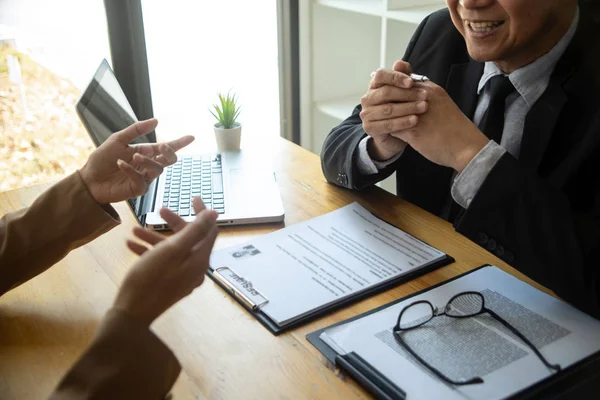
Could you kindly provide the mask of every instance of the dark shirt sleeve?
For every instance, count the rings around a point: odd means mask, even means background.
[[[77,171],[48,189],[28,208],[4,215],[0,220],[0,295],[38,275],[67,255],[69,251],[85,244],[111,229],[120,222],[118,214],[111,206],[101,207],[90,194]],[[147,325],[120,311],[110,310],[104,318],[92,343],[61,381],[55,392],[51,395],[51,399],[100,399],[165,398],[180,372],[180,365],[173,354],[151,331]]]
[[[91,241],[120,223],[119,216],[111,206],[101,207],[92,197],[80,176],[79,172],[75,172],[48,189],[28,208],[6,214],[0,220],[0,296],[15,287],[38,275],[63,258],[70,251]]]
[[[63,378],[50,398],[54,400],[97,399],[164,399],[180,374],[181,367],[173,353],[152,333],[147,325],[122,311],[111,309],[106,315],[92,343],[80,358]]]

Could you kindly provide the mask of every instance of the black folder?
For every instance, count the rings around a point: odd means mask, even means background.
[[[444,257],[428,265],[410,272],[406,274],[382,283],[366,290],[342,299],[326,307],[318,309],[284,325],[279,325],[263,312],[260,309],[260,305],[253,304],[249,299],[244,296],[228,284],[226,280],[220,279],[212,268],[208,269],[207,274],[214,282],[229,294],[241,305],[248,311],[264,326],[274,335],[278,335],[283,332],[302,325],[354,303],[384,291],[411,280],[417,277],[454,262],[454,258],[446,254]],[[420,239],[422,243],[428,243]],[[387,224],[393,225],[386,221]]]
[[[471,273],[481,268],[490,266],[486,264],[467,272],[445,281],[356,316],[313,332],[306,336],[307,340],[314,346],[332,363],[358,382],[377,399],[392,400],[404,400],[407,396],[403,389],[393,383],[356,353],[352,352],[344,355],[340,355],[328,345],[320,339],[320,335],[326,330],[364,317],[370,314],[378,312],[395,304],[421,294]],[[598,398],[600,391],[600,351],[593,354],[549,377],[513,395],[509,399],[587,399]]]

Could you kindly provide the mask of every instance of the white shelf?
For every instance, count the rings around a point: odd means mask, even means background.
[[[431,13],[446,7],[445,0],[309,0],[299,2],[300,13],[299,22],[301,55],[300,59],[301,145],[317,154],[321,153],[323,141],[331,129],[350,116],[367,89],[368,74],[379,66],[391,67],[392,63],[401,58],[418,24]]]
[[[389,18],[394,20],[416,24],[420,23],[426,16],[433,12],[446,7],[445,2],[441,1],[437,4],[432,4],[412,7],[400,10],[385,10],[383,0],[317,0],[317,4],[327,7],[348,11],[369,15]]]
[[[316,109],[325,114],[335,118],[342,121],[349,117],[356,106],[360,104],[360,100],[363,94],[358,94],[349,96],[328,101],[318,102],[316,104]]]

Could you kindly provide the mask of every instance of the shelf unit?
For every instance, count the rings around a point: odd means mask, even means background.
[[[301,145],[314,153],[320,153],[324,139],[331,129],[347,118],[366,92],[371,72],[380,67],[390,68],[395,60],[401,59],[411,37],[419,23],[429,14],[446,6],[444,0],[306,0],[299,3],[300,49],[300,85]],[[395,179],[393,175],[380,184],[383,188],[395,193]],[[408,8],[392,9],[394,4],[411,4]]]
[[[385,5],[383,0],[316,0],[315,3],[323,6],[346,11],[350,11],[366,15],[376,16],[416,24],[420,23],[421,20],[432,12],[436,11],[445,6],[444,1],[432,0],[415,1],[413,5],[396,9],[390,9]]]

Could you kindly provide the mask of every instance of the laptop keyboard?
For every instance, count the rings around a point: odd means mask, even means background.
[[[166,176],[163,200],[162,206],[168,208],[182,217],[195,214],[192,204],[193,197],[200,196],[207,208],[216,210],[219,214],[223,214],[225,210],[223,191],[223,180],[220,154],[206,156],[181,156],[176,163],[166,168]]]

